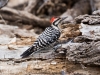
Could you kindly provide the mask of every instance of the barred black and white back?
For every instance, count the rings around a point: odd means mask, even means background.
[[[59,23],[60,24],[62,20],[61,18],[58,18],[54,20],[51,26],[47,27],[44,32],[42,32],[32,46],[21,55],[22,58],[24,58],[32,54],[32,53],[47,47],[56,41],[57,41],[60,36],[61,33],[58,27]]]

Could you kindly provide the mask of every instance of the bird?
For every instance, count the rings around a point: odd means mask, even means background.
[[[64,20],[68,17],[52,17],[50,21],[51,23],[51,25],[49,27],[45,28],[45,30],[41,33],[37,39],[33,44],[33,45],[20,55],[22,58],[25,58],[29,56],[33,53],[41,50],[44,49],[52,44],[58,40],[61,34],[61,31],[59,25],[61,25],[63,21]]]

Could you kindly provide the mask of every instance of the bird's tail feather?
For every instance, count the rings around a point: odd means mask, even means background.
[[[28,49],[20,55],[22,58],[28,57],[30,55],[34,52],[33,49],[34,51],[34,47],[31,47]]]

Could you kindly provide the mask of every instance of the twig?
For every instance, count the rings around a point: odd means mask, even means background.
[[[1,14],[0,15],[0,16],[3,21],[6,26],[7,24],[7,23],[3,18]]]
[[[40,7],[37,11],[37,14],[40,13],[40,12],[43,8],[44,7],[47,5],[55,6],[54,5],[51,1],[52,0],[46,0]]]
[[[29,0],[27,8],[26,6],[24,10],[28,12],[30,12],[34,11],[34,9],[36,6],[38,2],[38,0]]]

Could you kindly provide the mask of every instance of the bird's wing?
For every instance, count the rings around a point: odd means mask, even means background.
[[[58,40],[58,39],[60,36],[60,31],[55,29],[51,27],[52,28],[47,27],[49,28],[46,28],[44,32],[41,34],[40,35],[37,40],[38,43],[36,43],[40,45],[38,46],[42,45],[42,47],[45,47],[53,43],[57,40]]]

